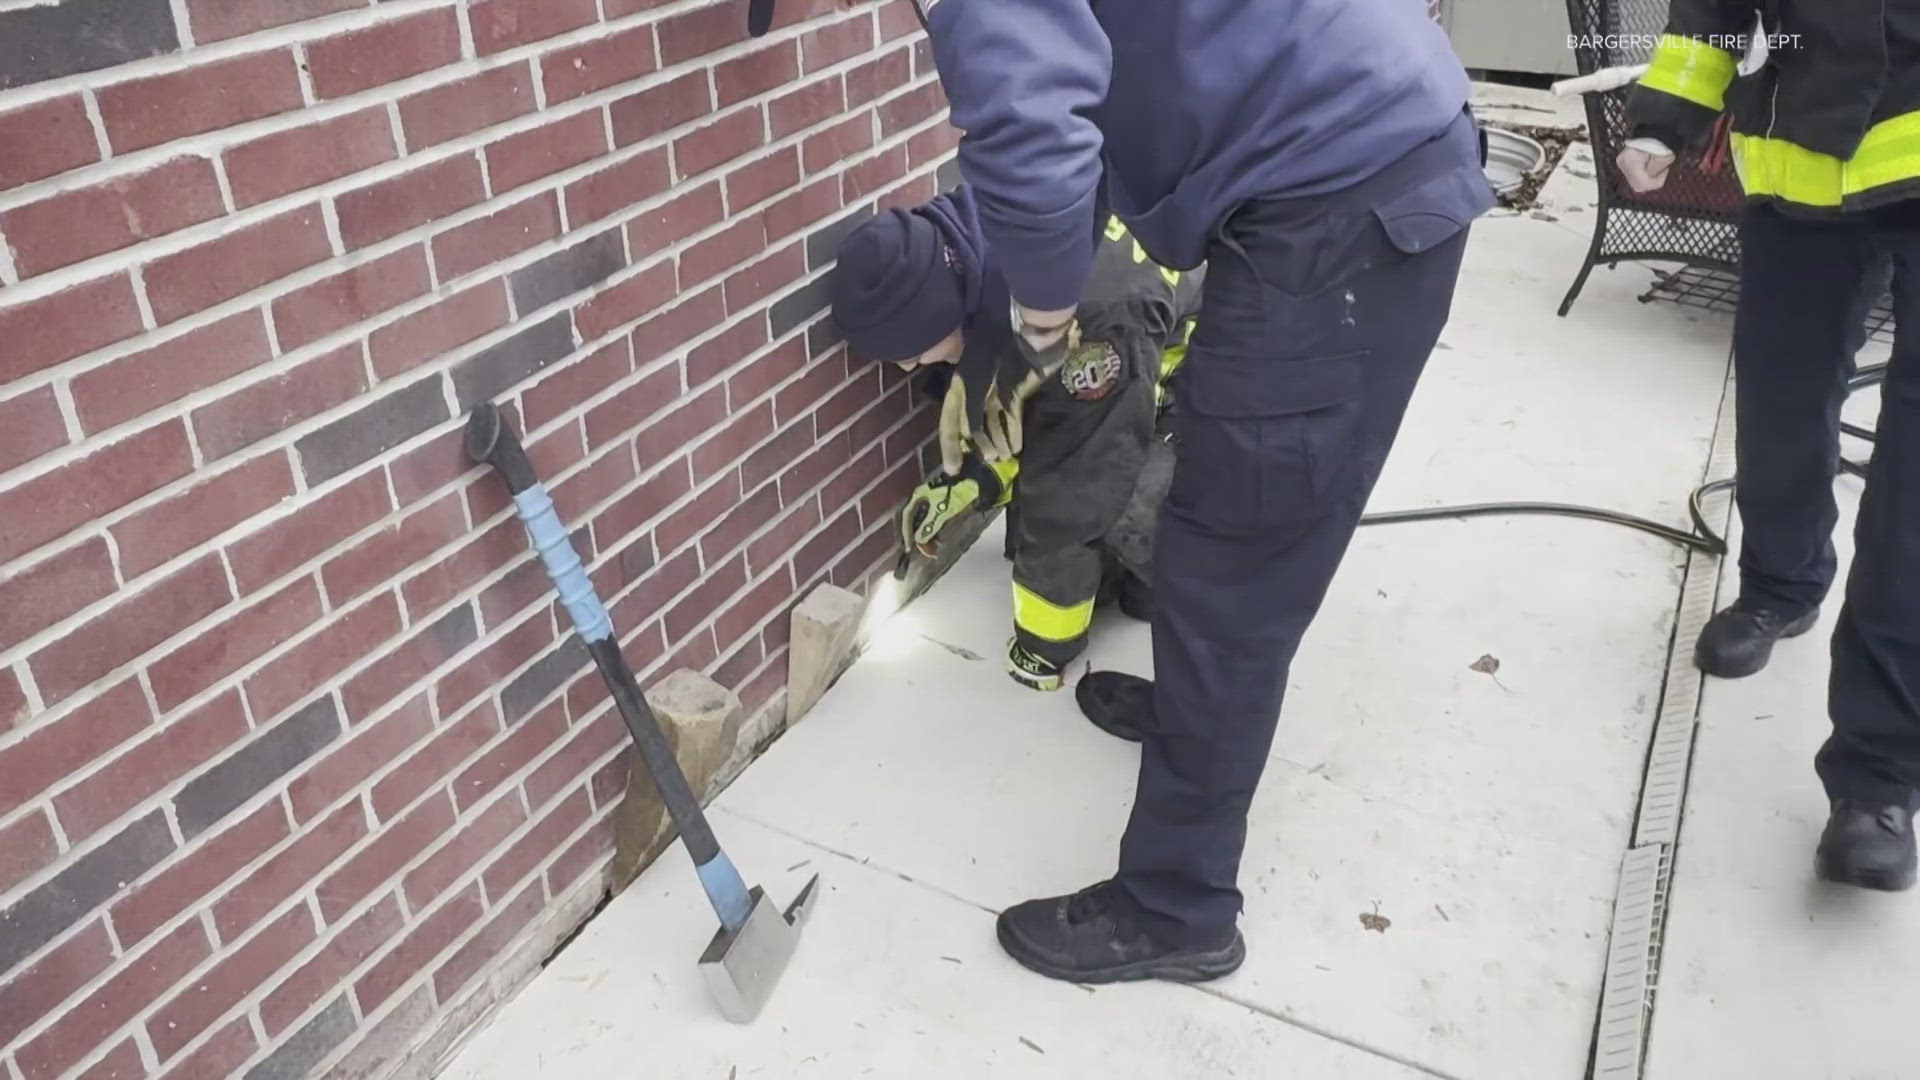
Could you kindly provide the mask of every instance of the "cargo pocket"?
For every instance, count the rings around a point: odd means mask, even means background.
[[[1495,197],[1483,171],[1478,167],[1466,165],[1442,173],[1376,207],[1374,213],[1392,245],[1401,253],[1410,255],[1430,250],[1450,240],[1495,204]]]
[[[1257,360],[1208,356],[1186,365],[1181,394],[1177,471],[1167,500],[1168,510],[1205,528],[1223,531],[1274,531],[1319,518],[1354,468],[1360,425],[1364,351],[1329,357],[1292,360]]]

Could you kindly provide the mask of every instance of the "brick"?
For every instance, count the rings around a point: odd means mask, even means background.
[[[801,177],[800,156],[795,148],[787,147],[733,170],[725,177],[729,210],[735,214],[789,191],[798,185]]]
[[[812,74],[824,68],[849,60],[871,50],[874,45],[874,35],[871,20],[863,14],[859,17],[849,19],[811,31],[800,40],[805,73]]]
[[[776,421],[783,426],[802,416],[810,414],[822,399],[841,386],[846,379],[841,366],[815,363],[802,376],[779,390],[776,396]]]
[[[0,190],[8,190],[96,162],[101,157],[91,122],[81,98],[75,95],[28,105],[0,113],[0,145],[8,149],[0,156]]]
[[[225,301],[332,257],[331,247],[317,205],[293,210],[178,253],[155,260],[144,269],[147,292],[156,318],[164,324]]]
[[[613,101],[608,108],[616,147],[624,147],[653,138],[710,113],[714,105],[708,77],[704,70],[695,70]]]
[[[112,908],[111,917],[116,938],[125,949],[144,941],[183,912],[196,906],[253,861],[291,836],[284,809],[276,802],[269,802],[238,822],[189,849],[183,857],[117,901]]]
[[[387,469],[401,505],[410,506],[453,483],[475,468],[466,455],[462,428],[455,427],[387,461]]]
[[[419,1033],[430,1029],[435,1007],[430,986],[422,984],[397,1005],[388,1009],[372,1030],[357,1035],[351,1050],[328,1066],[327,1080],[369,1080],[390,1074],[394,1065],[403,1060]]]
[[[699,546],[705,566],[718,565],[741,548],[749,538],[777,516],[781,508],[777,484],[763,484],[727,511],[700,537]],[[771,409],[764,409],[748,415],[762,415],[770,418]]]
[[[313,821],[327,808],[433,733],[434,721],[428,697],[423,693],[373,724],[367,725],[294,780],[289,787],[289,802],[296,821],[304,824]]]
[[[236,541],[227,551],[236,579],[243,592],[252,592],[282,577],[349,536],[373,524],[394,509],[383,478],[376,474],[362,477],[332,491]]]
[[[187,0],[187,11],[195,42],[203,44],[224,40],[357,7],[366,7],[364,0],[230,0]]]
[[[440,378],[431,375],[394,390],[350,413],[299,439],[294,445],[309,485],[320,485],[381,455],[451,418]]]
[[[482,590],[479,599],[482,616],[488,626],[504,625],[513,621],[537,603],[555,603],[551,583],[537,560],[526,560]],[[574,546],[584,560],[591,561],[592,554],[587,545],[576,539]],[[569,429],[577,434],[577,425],[569,425]],[[577,530],[575,536],[579,537],[584,530]]]
[[[600,111],[592,110],[501,139],[486,148],[487,161],[494,192],[498,195],[593,159],[608,151],[605,126]]]
[[[698,632],[673,640],[674,649],[656,669],[660,672],[687,669],[702,672],[709,670],[718,660],[718,651],[713,639],[710,627],[702,626]]]
[[[149,679],[161,709],[168,712],[318,621],[322,612],[321,598],[310,577],[302,577],[215,625],[205,628],[183,642],[179,648],[149,665]]]
[[[98,107],[114,152],[122,154],[302,108],[304,101],[292,53],[283,49],[248,54],[221,61],[196,64],[185,69],[107,86],[97,91]]]
[[[436,235],[433,241],[434,260],[443,281],[462,277],[558,236],[560,232],[558,196],[548,190],[495,213],[449,229]]]
[[[112,594],[118,587],[106,542],[97,536],[24,568],[16,568],[10,576],[0,578],[0,650],[8,649],[87,606]]]
[[[904,176],[907,168],[904,146],[896,145],[846,170],[842,175],[842,196],[845,203],[857,202],[884,189]]]
[[[107,970],[114,958],[114,945],[102,923],[94,922],[43,956],[31,966],[14,974],[11,980],[0,987],[0,1045],[12,1045],[20,1033],[62,1004],[82,987]]]
[[[783,503],[792,506],[801,494],[815,489],[837,470],[853,459],[851,444],[846,434],[842,433],[822,439],[816,438],[810,451],[793,459],[783,468],[777,469],[782,489]]]
[[[489,527],[466,546],[438,561],[408,581],[402,589],[410,615],[416,619],[439,608],[489,575],[529,555],[524,533],[515,517]]]
[[[387,651],[347,681],[342,691],[349,720],[365,717],[403,692],[478,639],[480,633],[470,603],[463,603]],[[296,799],[296,812],[301,800]]]
[[[846,74],[847,108],[853,109],[872,102],[906,85],[912,77],[911,53],[909,49],[902,48],[852,68]]]
[[[607,712],[590,721],[584,721],[576,714],[572,736],[562,748],[534,769],[522,783],[529,802],[535,808],[542,807],[583,777],[592,766],[614,750],[625,744],[628,736],[616,713]],[[597,672],[588,675],[597,678]]]
[[[632,370],[630,347],[626,338],[622,337],[606,344],[578,360],[552,368],[540,382],[522,392],[520,408],[523,426],[528,430],[538,430],[625,378]],[[651,274],[644,274],[610,290],[589,306],[596,306],[626,286],[643,282]],[[583,325],[583,336],[591,339],[604,333],[603,329],[586,330]],[[589,320],[584,310],[576,315],[576,321],[586,324]],[[603,317],[595,316],[591,321],[597,324]]]
[[[330,937],[315,956],[302,965],[263,998],[259,1007],[262,1022],[268,1037],[276,1037],[287,1029],[305,1012],[345,980],[352,970],[395,937],[405,927],[405,916],[395,896],[389,895]]]
[[[805,171],[810,175],[831,171],[839,164],[859,156],[869,149],[874,141],[872,118],[863,113],[831,126],[820,132],[805,139],[802,148]]]
[[[594,0],[474,0],[469,6],[470,19],[476,50],[480,56],[487,56],[558,35],[596,22],[599,16]]]
[[[231,943],[305,888],[369,834],[366,811],[358,800],[349,801],[319,821],[310,823],[287,845],[242,877],[210,907],[215,925],[222,940]]]
[[[658,69],[653,27],[648,24],[550,53],[540,61],[547,101],[550,106],[636,79]]]
[[[383,379],[391,379],[419,365],[436,360],[449,351],[507,325],[511,319],[504,279],[497,279],[469,288],[376,330],[367,342],[376,372]]]
[[[610,21],[663,6],[672,0],[603,0],[605,18]]]
[[[390,821],[422,795],[436,787],[464,762],[494,739],[501,730],[495,710],[482,707],[445,726],[429,741],[407,756],[400,766],[379,780],[370,791],[370,802],[377,816],[384,821]]]
[[[631,337],[637,367],[644,366],[660,357],[677,351],[688,341],[725,320],[724,297],[720,288],[714,287],[692,297],[686,297],[636,327]]]
[[[811,539],[796,550],[793,560],[793,569],[800,591],[807,589],[833,558],[842,553],[860,537],[860,529],[856,507],[848,505]]]
[[[844,588],[859,590],[884,561],[890,561],[896,551],[893,538],[884,531],[874,531],[868,533],[831,567],[827,576],[828,580]]]
[[[449,797],[442,793],[426,800],[398,820],[388,820],[374,835],[373,840],[348,859],[322,881],[316,892],[323,918],[330,924],[336,923],[351,909],[395,876],[396,871],[434,843],[454,826],[455,816]]]
[[[918,169],[929,163],[946,158],[957,148],[962,134],[949,124],[939,124],[911,137],[907,142],[909,161],[912,168]]]
[[[878,6],[878,18],[881,42],[885,42],[921,32],[923,27],[910,0],[886,0]]]
[[[743,485],[750,489],[768,480],[783,479],[795,463],[804,459],[815,445],[810,424],[803,420],[787,427],[766,444],[745,457],[741,463]],[[782,482],[783,494],[790,492],[796,494],[806,488],[790,488]]]
[[[343,614],[336,610],[310,637],[269,662],[245,681],[245,691],[253,716],[263,721],[274,718],[335,678],[338,674],[379,650],[404,629],[398,603],[391,591],[377,595],[368,603]]]
[[[587,668],[591,662],[589,655],[577,637],[569,636],[505,686],[500,693],[504,720],[510,725],[531,714],[536,706],[562,687],[575,675]]]
[[[560,895],[590,869],[603,866],[613,849],[613,831],[610,819],[602,817],[556,856],[549,868],[546,878],[549,895]]]
[[[642,259],[659,252],[719,222],[725,216],[720,184],[714,181],[634,217],[628,226],[629,249]]]
[[[818,499],[808,497],[795,508],[779,519],[765,532],[748,543],[746,550],[749,574],[758,575],[786,561],[802,541],[822,520]]]
[[[748,677],[765,660],[759,636],[755,634],[735,649],[715,666],[712,672],[712,679],[722,687],[731,688],[743,686]],[[716,628],[713,632],[717,639],[721,632]]]
[[[213,476],[122,521],[111,530],[119,553],[121,570],[129,579],[143,574],[263,512],[295,494],[291,466],[284,453],[272,453],[254,458]]]
[[[177,1054],[273,973],[287,964],[317,936],[312,913],[306,905],[297,905],[275,920],[273,924],[192,981],[148,1020],[145,1031],[163,1061]]]
[[[65,423],[57,399],[50,387],[41,387],[0,402],[0,473],[41,456],[66,444],[67,438]]]
[[[356,982],[354,992],[364,1013],[371,1014],[469,929],[480,922],[484,914],[477,881],[423,919]]]
[[[831,319],[823,319],[808,328],[806,337],[810,357],[818,358],[826,356],[829,352],[843,343],[840,334]]]
[[[391,580],[397,568],[415,565],[467,533],[466,515],[459,493],[450,493],[423,509],[366,538],[328,563],[322,573],[327,595],[335,606],[346,604]]]
[[[271,134],[233,147],[223,155],[236,205],[246,208],[367,169],[397,157],[388,113],[384,108],[375,107]]]
[[[458,363],[450,372],[460,409],[464,412],[481,402],[492,400],[538,372],[563,359],[573,351],[574,343],[570,314],[562,310],[540,322],[526,326],[518,332]]]
[[[494,914],[475,936],[454,952],[434,974],[434,987],[441,1000],[450,1000],[488,965],[503,953],[516,937],[544,909],[544,895],[540,881],[536,879]]]
[[[806,23],[817,22],[828,17],[844,13],[851,6],[842,0],[793,0],[793,2],[776,5],[770,29],[776,30],[787,29]]]
[[[404,892],[409,908],[416,911],[426,909],[491,854],[503,846],[507,838],[525,822],[526,814],[517,792],[509,792],[506,797],[497,799],[464,824],[442,847],[430,854],[405,875]]]
[[[654,421],[636,436],[636,454],[642,465],[666,459],[719,425],[726,417],[725,390],[723,386],[715,386],[674,411]]]
[[[342,236],[348,250],[356,250],[482,203],[487,197],[478,155],[462,154],[417,168],[383,181],[342,194],[335,199]]]
[[[737,111],[715,122],[700,127],[674,140],[674,155],[679,175],[684,179],[698,175],[734,159],[762,145],[764,141],[764,119],[760,109],[755,106]]]
[[[688,386],[696,388],[703,387],[712,380],[741,365],[744,359],[765,345],[768,340],[765,318],[750,316],[738,320],[714,337],[689,350],[685,363]],[[734,406],[744,412],[745,399],[733,399]]]
[[[200,448],[209,461],[218,460],[358,396],[368,388],[361,343],[354,342],[312,358],[277,375],[247,385],[210,404],[192,411],[191,419]],[[301,301],[313,310],[328,301],[311,294]],[[318,315],[302,315],[291,321],[318,319]]]
[[[197,920],[189,920],[129,962],[122,965],[102,986],[61,1014],[54,1024],[16,1051],[16,1061],[27,1077],[56,1076],[72,1067],[126,1025],[210,955],[206,933]]]
[[[760,222],[752,216],[733,223],[721,231],[688,247],[679,259],[680,278],[685,288],[700,284],[765,252],[764,232]]]
[[[545,257],[512,273],[508,281],[518,312],[527,313],[546,306],[566,296],[587,289],[613,275],[626,264],[624,242],[619,229],[615,228],[604,231]]]
[[[715,638],[722,642],[740,641],[752,634],[757,645],[757,629],[794,602],[794,587],[786,568],[781,568],[750,589],[716,617],[714,624]],[[754,654],[756,667],[761,654],[756,647]]]
[[[663,622],[669,642],[691,638],[697,628],[708,621],[726,600],[741,590],[747,583],[743,558],[736,556],[715,570],[711,570],[677,603],[666,612]]]
[[[597,809],[603,811],[620,803],[630,774],[634,752],[630,749],[625,749],[613,759],[598,769],[590,780],[589,786]]]
[[[613,546],[625,538],[637,534],[669,507],[691,492],[692,486],[687,460],[681,457],[608,506],[594,521],[594,531],[603,549]]]
[[[725,473],[720,480],[702,491],[689,503],[685,505],[655,528],[656,547],[662,552],[673,552],[702,532],[730,508],[737,504],[741,496],[736,473]]]
[[[839,75],[833,75],[810,83],[773,99],[767,106],[772,139],[781,139],[839,115],[846,108],[844,79]]]
[[[57,78],[91,72],[179,50],[180,41],[168,0],[69,0],[0,12],[0,91]]]
[[[254,1056],[259,1046],[248,1015],[241,1015],[230,1021],[192,1053],[182,1059],[164,1076],[162,1080],[202,1080],[209,1077],[225,1077],[235,1075],[241,1065]]]
[[[833,175],[804,187],[768,205],[761,215],[767,241],[771,243],[802,230],[818,230],[819,223],[841,210],[841,176]],[[871,216],[872,207],[860,207],[851,217]]]
[[[800,73],[799,51],[794,42],[785,41],[715,65],[714,74],[718,107],[725,108],[784,86],[796,80]]]
[[[712,53],[729,45],[747,40],[746,27],[747,5],[745,0],[726,0],[718,3],[664,19],[659,25],[658,34],[663,65],[671,67]]]
[[[443,714],[456,710],[493,689],[524,664],[540,654],[553,639],[550,622],[540,616],[518,624],[457,667],[442,677],[438,685],[438,704]]]
[[[173,799],[175,814],[182,835],[190,839],[281,779],[334,740],[340,733],[340,718],[330,698],[322,698],[270,728],[249,743],[237,749],[189,783]]]
[[[412,245],[293,291],[273,303],[274,320],[282,348],[290,350],[309,344],[406,302],[427,294],[432,288],[424,245]]]
[[[928,83],[891,98],[878,107],[882,138],[891,138],[934,117],[945,108],[945,101],[938,83]]]
[[[261,312],[246,310],[76,376],[70,385],[83,430],[93,435],[139,417],[192,392],[213,385],[272,358]]]
[[[285,1042],[247,1072],[244,1080],[306,1080],[317,1066],[351,1037],[357,1027],[350,1000],[344,994],[333,1001]]]
[[[575,228],[606,218],[668,191],[672,183],[672,172],[666,147],[655,147],[612,167],[592,174],[568,185],[565,190],[568,221]]]
[[[596,340],[645,314],[673,301],[679,291],[676,267],[672,260],[662,260],[641,273],[630,277],[608,288],[581,304],[575,311],[575,321],[583,340]]]
[[[195,771],[243,740],[248,734],[248,720],[236,693],[228,692],[186,715],[167,724],[105,766],[89,773],[53,799],[54,808],[70,842],[77,842],[98,832],[157,792]]]
[[[217,557],[208,554],[128,598],[41,649],[30,661],[44,700],[51,706],[69,697],[225,605],[233,597]]]
[[[163,815],[156,810],[71,862],[56,875],[18,898],[0,914],[0,971],[9,970],[109,901],[119,891],[165,859],[175,848]]]
[[[520,62],[486,70],[460,80],[410,95],[399,101],[403,133],[409,148],[415,152],[531,113],[537,107],[531,65]]]
[[[785,249],[735,272],[726,279],[725,296],[729,312],[736,313],[751,307],[801,278],[806,273],[804,255],[801,245],[793,244]]]
[[[831,301],[829,276],[820,276],[787,293],[769,309],[769,328],[771,337],[777,340],[786,336],[827,311]],[[792,343],[797,365],[805,362],[805,344],[797,340]]]
[[[452,7],[444,7],[311,42],[306,47],[307,65],[315,93],[322,101],[344,96],[448,65],[461,58],[459,23]]]
[[[59,853],[59,846],[54,836],[50,819],[42,810],[35,810],[6,826],[0,826],[0,894],[9,891],[20,882],[52,863]]]
[[[130,279],[123,273],[90,281],[39,299],[10,304],[0,292],[0,338],[9,344],[0,357],[0,386],[142,332],[142,325]]]
[[[4,230],[21,276],[36,275],[216,218],[226,213],[211,163],[206,158],[178,157],[145,171],[93,186],[58,194],[0,215],[0,230]]]

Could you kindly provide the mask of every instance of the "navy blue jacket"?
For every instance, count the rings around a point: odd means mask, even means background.
[[[1062,310],[1077,304],[1094,257],[1097,216],[1104,201],[1161,265],[1187,271],[1202,263],[1211,230],[1237,205],[1251,198],[1307,196],[1341,189],[1366,178],[1445,129],[1465,108],[1470,85],[1444,33],[1418,0],[922,0],[937,67],[962,139],[958,161],[978,199],[981,222],[1015,299],[1033,309]]]

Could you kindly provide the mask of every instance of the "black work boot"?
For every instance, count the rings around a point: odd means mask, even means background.
[[[1129,574],[1124,576],[1117,588],[1119,608],[1123,614],[1137,621],[1151,623],[1154,611],[1154,595],[1152,586]]]
[[[1768,664],[1775,642],[1807,633],[1818,622],[1818,609],[1798,616],[1782,615],[1741,599],[1714,615],[1699,635],[1695,650],[1695,665],[1708,674],[1723,678],[1741,678],[1757,673]]]
[[[1024,966],[1050,978],[1088,984],[1157,979],[1179,982],[1200,982],[1229,975],[1245,960],[1245,943],[1236,928],[1222,933],[1220,940],[1193,947],[1170,946],[1154,939],[1116,908],[1111,892],[1116,886],[1108,880],[1071,895],[1027,901],[1005,910],[997,920],[998,939],[1007,953]]]
[[[1154,722],[1153,685],[1150,680],[1118,672],[1101,671],[1087,673],[1075,687],[1076,702],[1085,717],[1102,730],[1121,739],[1134,742],[1140,741],[1142,732],[1152,730]]]
[[[1828,881],[1881,891],[1903,891],[1914,885],[1918,858],[1913,824],[1914,812],[1902,806],[1840,799],[1833,802],[1832,812],[1817,849],[1816,874]]]

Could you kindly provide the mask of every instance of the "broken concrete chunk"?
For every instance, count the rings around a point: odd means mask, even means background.
[[[839,676],[851,665],[864,602],[859,595],[825,582],[813,590],[792,612],[791,623],[786,721],[789,727],[805,715]]]
[[[673,672],[647,691],[645,695],[696,796],[704,801],[722,764],[729,757],[743,710],[737,696],[699,672],[684,669]],[[614,890],[619,892],[666,847],[676,833],[644,760],[632,753],[629,780],[616,820],[616,850],[612,869]]]

